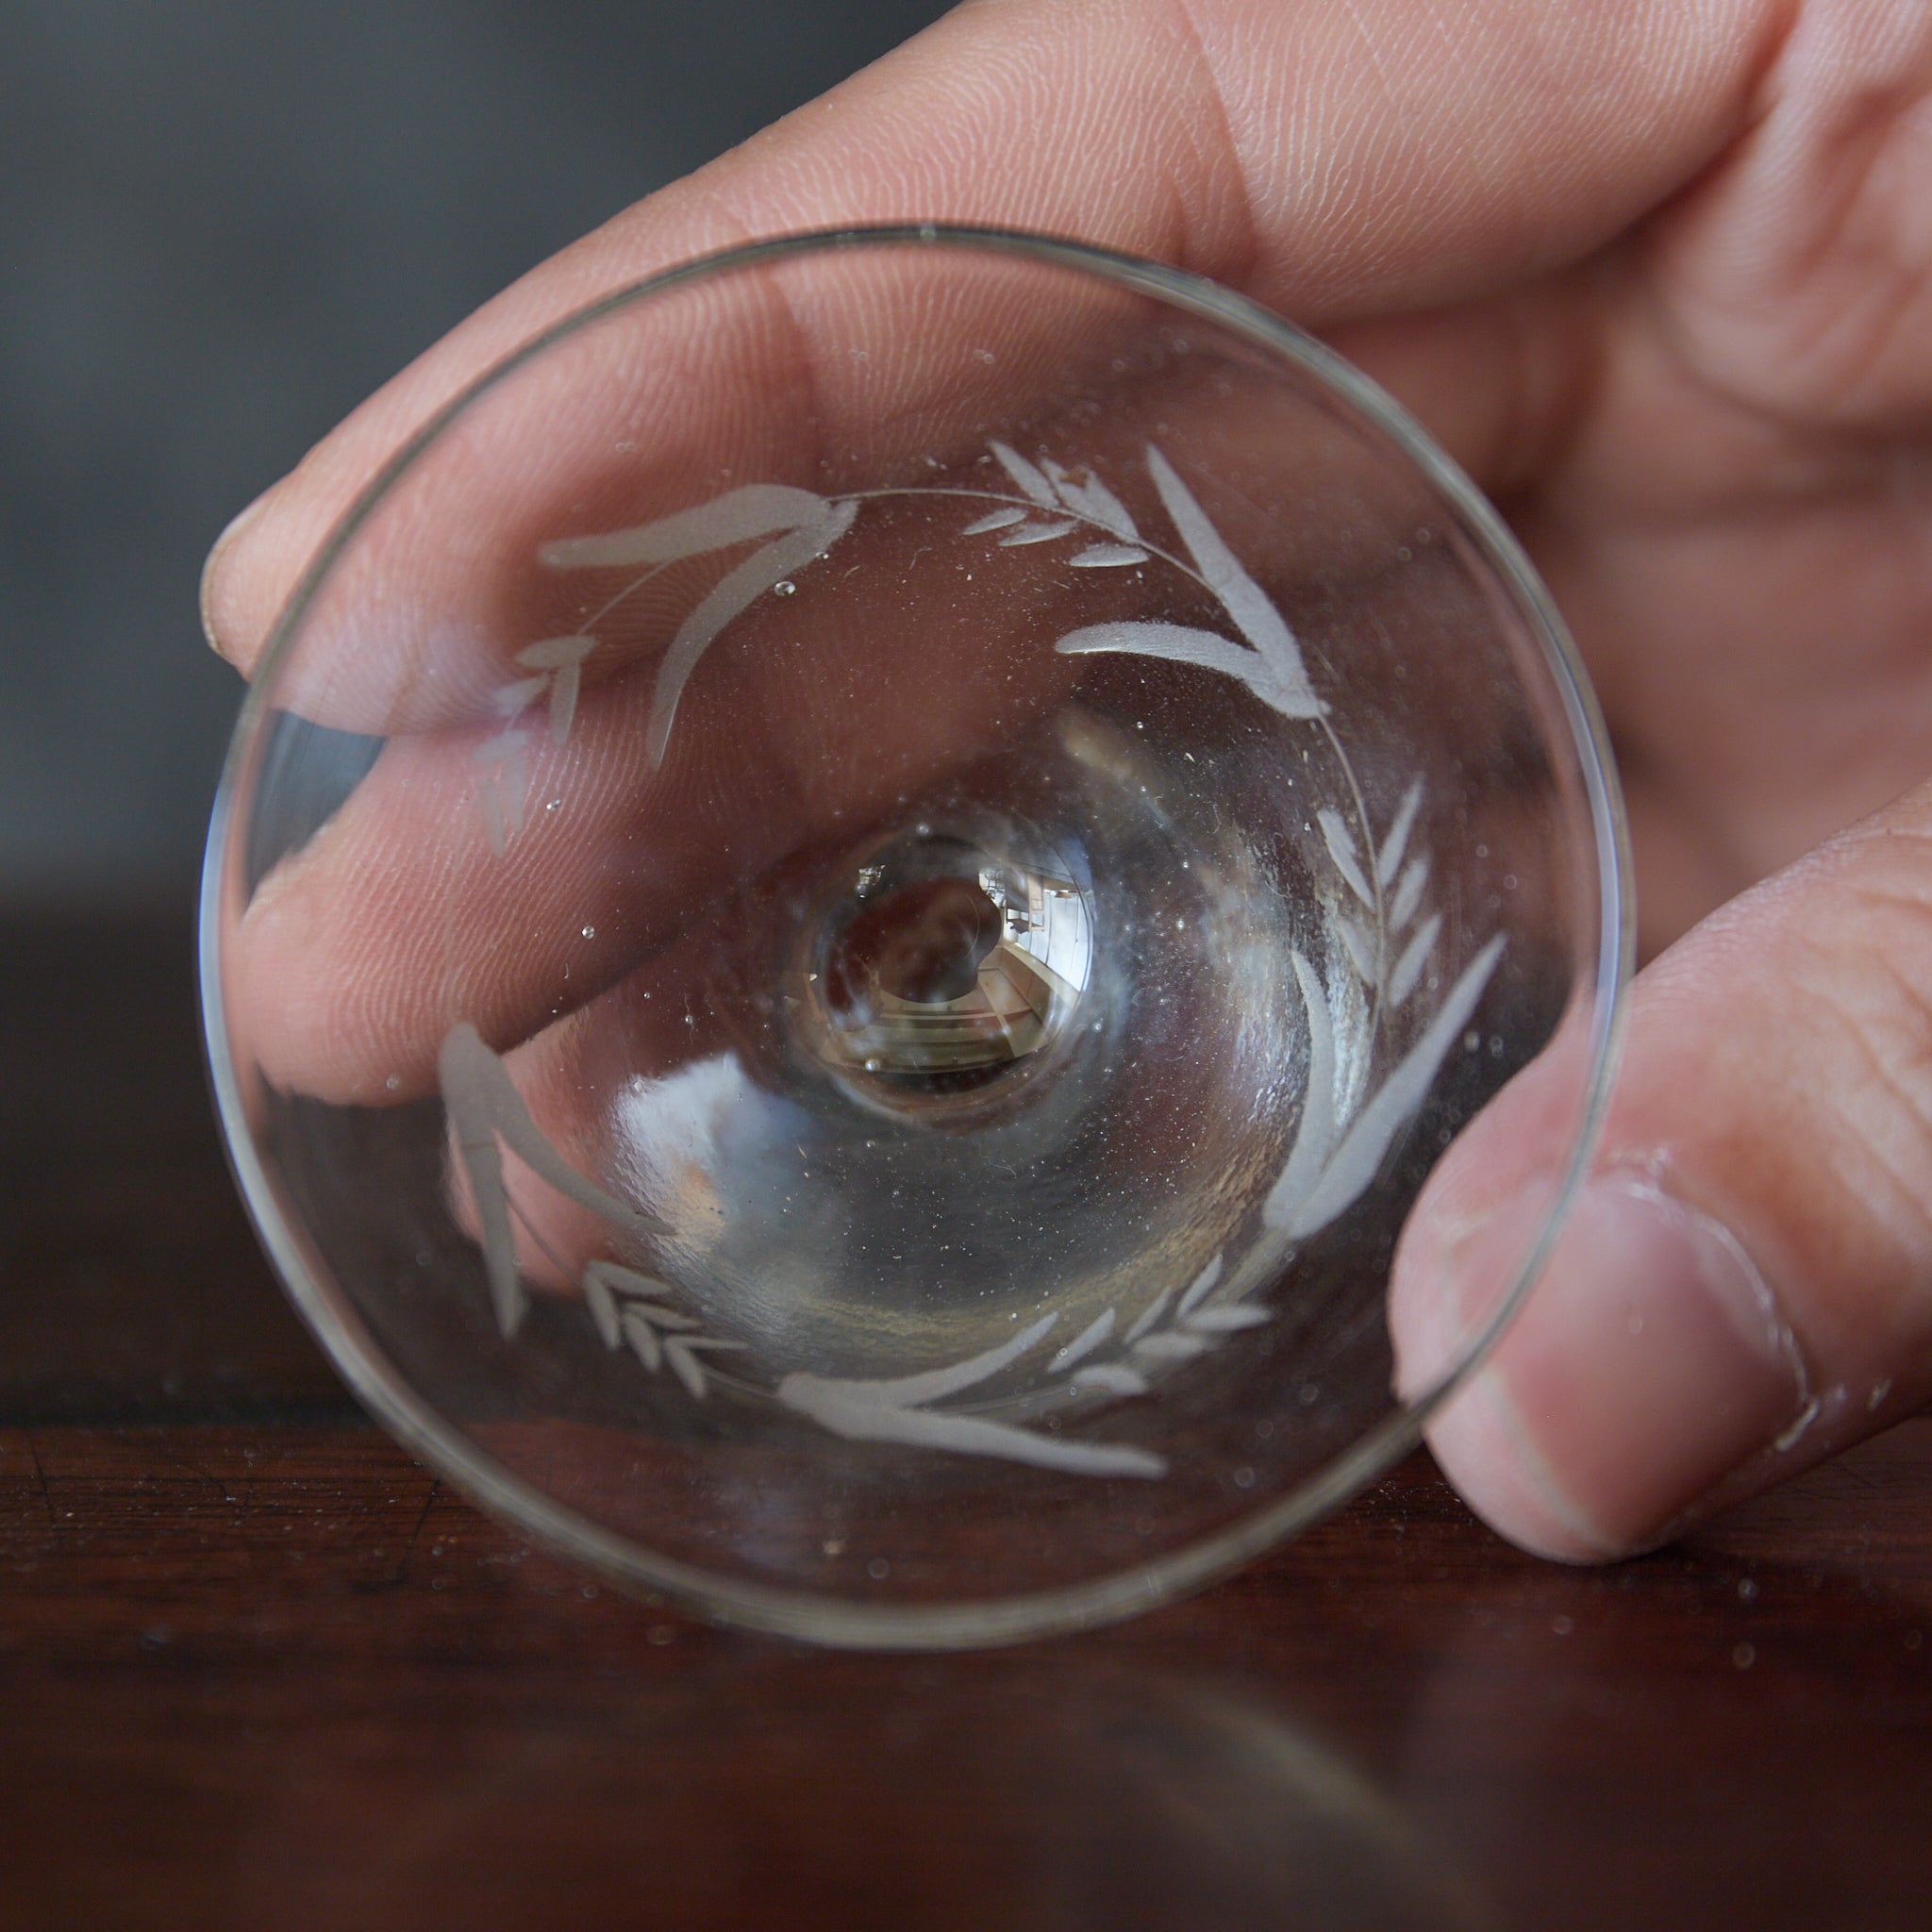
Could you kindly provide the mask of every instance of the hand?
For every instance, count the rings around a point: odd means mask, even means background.
[[[1258,0],[984,0],[734,154],[628,212],[508,290],[373,399],[223,537],[204,585],[209,636],[245,670],[308,557],[371,475],[435,408],[508,351],[597,293],[745,236],[845,221],[946,217],[1069,233],[1211,275],[1318,329],[1401,397],[1509,512],[1577,633],[1620,745],[1638,855],[1644,950],[1624,1072],[1594,1175],[1523,1319],[1431,1431],[1443,1464],[1479,1511],[1526,1546],[1574,1558],[1625,1552],[1911,1411],[1932,1395],[1932,22],[1917,0],[1674,0],[1611,8],[1574,0],[1457,0],[1426,10]],[[249,910],[243,952],[259,982],[296,970],[320,1002],[281,1062],[297,1085],[353,1094],[397,1066],[426,1079],[441,1022],[409,1002],[404,921],[336,933],[319,914],[330,868],[368,862],[367,832],[347,810]],[[1484,1257],[1545,1156],[1533,1068],[1466,1133],[1431,1182],[1399,1256],[1391,1311],[1402,1382],[1428,1386],[1456,1310],[1491,1286]],[[513,955],[476,966],[484,999],[514,1038],[532,964]]]

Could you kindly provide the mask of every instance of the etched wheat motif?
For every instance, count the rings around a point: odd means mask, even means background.
[[[964,527],[966,536],[997,535],[1001,548],[1018,548],[1079,536],[1083,545],[1066,559],[1072,569],[1101,570],[1139,566],[1158,557],[1213,593],[1243,642],[1195,626],[1126,620],[1075,630],[1056,642],[1063,655],[1115,653],[1162,658],[1234,677],[1277,712],[1293,719],[1322,719],[1328,709],[1308,680],[1298,643],[1275,608],[1244,571],[1172,464],[1152,442],[1145,446],[1146,470],[1182,547],[1177,555],[1144,538],[1123,501],[1091,467],[1072,471],[1050,458],[1036,463],[996,440],[989,449],[1017,493],[908,488],[828,497],[792,485],[753,484],[628,530],[549,541],[539,549],[540,561],[557,571],[625,569],[638,573],[574,635],[539,641],[517,653],[514,666],[526,674],[499,688],[493,702],[507,723],[471,755],[486,774],[479,795],[489,846],[500,858],[525,823],[532,708],[545,705],[552,742],[565,744],[575,714],[583,662],[599,645],[591,626],[669,564],[767,541],[726,572],[683,620],[658,667],[645,744],[653,767],[661,766],[684,691],[703,655],[726,627],[766,593],[789,591],[801,571],[829,554],[872,497],[972,495],[995,505]]]
[[[606,1192],[574,1168],[537,1126],[503,1062],[469,1022],[451,1026],[439,1050],[439,1079],[458,1158],[470,1190],[499,1329],[507,1340],[514,1335],[528,1303],[516,1256],[512,1201],[505,1182],[502,1151],[507,1148],[549,1187],[608,1224],[637,1237],[658,1233],[657,1221]]]
[[[692,1397],[703,1400],[708,1391],[708,1375],[701,1357],[704,1352],[742,1351],[745,1343],[703,1334],[701,1321],[664,1304],[677,1293],[671,1285],[608,1260],[594,1260],[585,1268],[579,1285],[598,1333],[608,1350],[628,1345],[646,1371],[655,1374],[667,1364]]]
[[[1473,1014],[1506,947],[1503,937],[1492,938],[1467,965],[1424,1030],[1376,1091],[1351,1113],[1339,1107],[1336,1005],[1319,974],[1300,952],[1291,956],[1308,1025],[1309,1061],[1302,1110],[1288,1159],[1263,1208],[1264,1224],[1297,1241],[1320,1232],[1356,1203],[1374,1181],[1399,1133],[1420,1109],[1448,1052]]]
[[[1272,1319],[1270,1312],[1232,1298],[1209,1305],[1208,1298],[1223,1277],[1223,1257],[1218,1254],[1176,1298],[1173,1289],[1162,1290],[1125,1328],[1116,1344],[1117,1309],[1110,1307],[1057,1353],[1048,1365],[1049,1375],[1067,1375],[1074,1387],[1125,1397],[1150,1392],[1149,1372],[1206,1354],[1231,1334],[1261,1325]]]
[[[1263,703],[1290,719],[1320,719],[1328,709],[1310,684],[1298,643],[1280,613],[1237,560],[1182,479],[1155,444],[1144,447],[1149,475],[1192,566],[1188,573],[1213,593],[1246,643],[1239,644],[1216,632],[1153,621],[1123,621],[1083,628],[1058,640],[1056,649],[1064,654],[1120,653],[1156,657],[1217,672],[1241,681]]]
[[[488,838],[500,856],[524,824],[529,754],[543,728],[558,747],[569,741],[598,623],[628,594],[672,562],[757,545],[723,575],[683,620],[656,673],[646,750],[661,765],[683,692],[708,647],[762,595],[790,593],[797,575],[833,551],[872,495],[972,498],[979,509],[960,534],[1008,548],[1068,542],[1070,567],[1106,571],[1158,563],[1187,575],[1213,597],[1233,634],[1161,622],[1119,621],[1074,630],[1056,641],[1062,655],[1124,654],[1164,658],[1234,678],[1282,717],[1316,724],[1347,764],[1289,624],[1241,564],[1168,458],[1151,442],[1143,450],[1146,475],[1173,531],[1171,546],[1149,535],[1092,466],[1071,468],[996,441],[989,447],[1007,490],[901,489],[830,497],[788,486],[753,484],[635,528],[544,544],[542,562],[560,571],[621,569],[632,575],[578,632],[525,646],[495,703],[502,724],[472,755],[488,774],[481,793]],[[1495,936],[1470,959],[1392,1071],[1366,1096],[1344,1080],[1337,1035],[1367,993],[1375,1031],[1403,1013],[1427,974],[1442,933],[1441,916],[1424,908],[1431,864],[1418,836],[1424,796],[1420,778],[1409,786],[1378,838],[1358,800],[1354,823],[1326,808],[1315,819],[1332,873],[1330,979],[1299,951],[1291,958],[1308,1042],[1304,1097],[1286,1160],[1264,1202],[1260,1220],[1278,1239],[1300,1243],[1332,1224],[1367,1192],[1478,1006],[1506,947]],[[1159,1477],[1166,1459],[1139,1446],[1070,1440],[954,1406],[958,1397],[1023,1368],[1059,1319],[1049,1313],[996,1347],[957,1363],[881,1379],[787,1374],[769,1391],[782,1406],[847,1440],[885,1441],[1098,1476]],[[617,1200],[572,1167],[536,1126],[503,1063],[470,1024],[458,1024],[443,1041],[439,1070],[459,1171],[470,1191],[493,1307],[504,1337],[514,1335],[527,1304],[513,1224],[542,1243],[505,1185],[504,1154],[514,1155],[538,1179],[646,1249],[661,1232],[654,1218]],[[1036,1387],[1122,1398],[1151,1394],[1157,1374],[1193,1360],[1273,1318],[1248,1299],[1255,1280],[1230,1291],[1219,1254],[1182,1290],[1161,1289],[1130,1313],[1109,1307],[1034,1370]],[[627,1349],[648,1374],[668,1371],[695,1400],[713,1387],[709,1358],[746,1344],[708,1333],[673,1284],[608,1258],[584,1266],[577,1282],[593,1328],[608,1349]]]
[[[529,648],[583,647],[568,661],[572,674],[595,643],[590,625],[668,564],[767,540],[722,576],[681,623],[658,670],[645,743],[654,766],[662,764],[683,691],[704,654],[725,627],[769,591],[789,590],[804,569],[828,555],[874,498],[967,496],[994,505],[964,527],[968,536],[996,535],[1001,547],[1015,548],[1081,537],[1068,565],[1084,570],[1124,569],[1158,558],[1210,591],[1245,643],[1199,628],[1150,622],[1115,623],[1074,631],[1055,646],[1066,654],[1114,652],[1160,657],[1234,676],[1285,717],[1320,719],[1328,708],[1311,688],[1297,641],[1277,610],[1240,564],[1172,464],[1152,442],[1143,451],[1148,474],[1183,549],[1169,552],[1143,537],[1121,498],[1091,466],[1074,471],[1048,458],[1037,464],[997,440],[990,452],[1017,493],[908,487],[828,497],[798,487],[764,484],[744,485],[702,504],[629,529],[551,541],[539,548],[540,560],[554,571],[641,570],[575,637]],[[558,741],[556,684],[526,677],[505,687],[499,700],[515,712],[548,695]],[[516,660],[554,679],[560,668],[525,654]],[[492,741],[491,758],[505,760],[521,746]],[[562,730],[576,698],[573,680]]]
[[[888,1441],[1003,1458],[1083,1475],[1158,1477],[1166,1474],[1166,1459],[1134,1446],[1061,1441],[1052,1435],[981,1416],[941,1410],[932,1405],[992,1378],[1032,1350],[1058,1321],[1050,1313],[997,1347],[956,1365],[902,1377],[864,1380],[795,1374],[781,1379],[775,1391],[780,1402],[838,1435],[853,1440]]]
[[[1441,929],[1441,916],[1431,913],[1409,932],[1429,877],[1430,862],[1426,852],[1407,853],[1423,797],[1423,781],[1412,781],[1379,845],[1370,854],[1360,852],[1345,821],[1333,809],[1322,809],[1317,816],[1326,849],[1339,875],[1356,902],[1356,909],[1340,911],[1334,924],[1348,958],[1364,983],[1394,1010],[1403,1008],[1418,984]]]

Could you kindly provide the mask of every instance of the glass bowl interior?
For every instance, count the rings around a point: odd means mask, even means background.
[[[208,1029],[223,1116],[249,1206],[295,1301],[377,1416],[484,1505],[603,1572],[727,1620],[836,1642],[988,1641],[1117,1616],[1208,1579],[1332,1505],[1409,1446],[1440,1389],[1406,1406],[1393,1394],[1386,1302],[1393,1248],[1428,1170],[1491,1093],[1560,1039],[1567,1171],[1468,1326],[1454,1378],[1484,1347],[1530,1276],[1587,1151],[1607,1076],[1627,947],[1620,808],[1591,699],[1545,597],[1493,512],[1388,399],[1314,341],[1235,295],[1173,271],[1035,237],[921,228],[784,239],[698,262],[599,303],[516,355],[438,417],[372,485],[294,596],[249,691],[216,813],[203,908]]]

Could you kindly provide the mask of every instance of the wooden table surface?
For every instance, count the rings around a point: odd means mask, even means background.
[[[281,1299],[236,1206],[208,1117],[194,1039],[185,921],[16,923],[0,955],[0,1927],[51,1927],[892,1928],[892,1932],[1254,1927],[1932,1927],[1932,1418],[1917,1421],[1672,1551],[1602,1573],[1569,1572],[1516,1555],[1477,1524],[1419,1456],[1344,1512],[1214,1591],[1112,1631],[983,1655],[909,1659],[828,1654],[716,1633],[586,1581],[481,1518],[359,1418]]]

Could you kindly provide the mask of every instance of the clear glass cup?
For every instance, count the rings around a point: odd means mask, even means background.
[[[244,704],[210,835],[202,925],[207,1027],[221,1110],[243,1192],[291,1297],[375,1415],[488,1510],[613,1579],[733,1623],[834,1643],[937,1646],[1000,1641],[1120,1617],[1210,1580],[1330,1507],[1402,1454],[1524,1291],[1579,1173],[1603,1103],[1627,959],[1622,817],[1600,721],[1558,620],[1501,521],[1399,408],[1321,344],[1236,294],[1172,270],[1041,237],[925,227],[791,237],[701,260],[598,302],[516,354],[445,409],[387,467],[325,546],[283,616]],[[1418,1401],[1393,1393],[1386,1301],[1393,1248],[1430,1167],[1493,1091],[1539,1054],[1560,1067],[1550,1117],[1569,1164],[1467,1326],[1456,1371]]]

